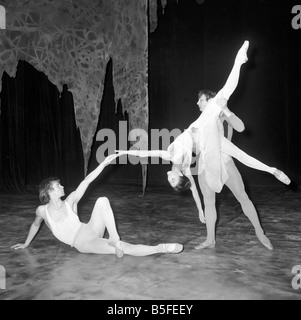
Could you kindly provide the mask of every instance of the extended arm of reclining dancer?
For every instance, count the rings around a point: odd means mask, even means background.
[[[43,219],[40,215],[39,213],[40,207],[36,209],[36,217],[30,228],[28,235],[24,244],[17,244],[11,247],[12,249],[16,249],[16,250],[20,249],[24,249],[27,248],[34,238],[39,230]]]
[[[75,203],[79,202],[82,197],[90,184],[90,183],[94,181],[108,164],[118,157],[119,157],[119,154],[113,154],[107,157],[106,157],[104,161],[98,165],[98,167],[89,174],[86,177],[79,185],[75,191],[70,194],[68,198],[73,197],[72,201]]]
[[[159,157],[163,159],[164,160],[170,161],[172,158],[169,152],[168,151],[160,150],[115,150],[120,156],[123,155],[129,155],[141,157]]]

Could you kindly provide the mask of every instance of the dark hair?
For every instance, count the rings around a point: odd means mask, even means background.
[[[199,100],[201,96],[204,95],[205,95],[205,96],[207,100],[215,97],[216,96],[216,92],[213,91],[208,89],[202,89],[204,90],[200,90],[198,94],[198,96]]]
[[[39,186],[39,199],[40,201],[43,205],[48,203],[50,200],[49,192],[52,190],[53,190],[53,183],[56,182],[60,183],[60,179],[56,177],[49,177],[41,182]]]
[[[184,175],[179,177],[179,183],[174,187],[172,188],[177,192],[184,192],[191,188],[191,183],[187,176]]]

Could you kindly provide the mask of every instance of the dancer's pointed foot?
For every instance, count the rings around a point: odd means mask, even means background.
[[[165,253],[177,254],[183,251],[184,248],[182,244],[174,243],[165,243],[163,244],[162,245],[162,252]]]
[[[236,59],[238,61],[242,64],[246,63],[248,60],[247,53],[249,46],[249,41],[246,40],[242,46],[239,50],[237,54]]]
[[[268,249],[271,250],[273,250],[273,247],[270,241],[266,235],[264,234],[258,235],[260,234],[256,234],[261,243]]]
[[[277,170],[273,173],[276,178],[283,183],[287,185],[289,185],[291,182],[291,180],[281,171],[277,169],[275,169]]]
[[[195,249],[198,250],[210,248],[214,248],[215,246],[215,241],[211,242],[206,240],[205,242],[201,243],[197,246],[196,245]]]
[[[115,241],[109,241],[109,245],[115,248],[115,252],[118,258],[122,258],[124,254],[121,242],[122,241],[119,240]]]

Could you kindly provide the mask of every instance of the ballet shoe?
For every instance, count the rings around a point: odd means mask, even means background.
[[[273,250],[273,247],[270,241],[265,234],[260,235],[260,237],[257,233],[257,236],[260,242],[269,250]]]
[[[206,243],[206,241],[202,243],[201,243],[197,246],[194,248],[197,250],[213,248],[215,247],[215,242],[211,243]]]
[[[120,258],[122,258],[124,254],[123,251],[122,245],[120,240],[116,240],[118,241],[109,241],[109,245],[115,248],[115,252],[117,257]]]
[[[236,58],[241,64],[246,63],[248,60],[247,53],[249,46],[249,41],[246,40],[238,52]]]
[[[277,169],[275,169],[277,170],[273,173],[276,178],[283,183],[287,185],[289,185],[291,182],[291,180],[281,171]]]
[[[163,253],[177,254],[183,251],[184,248],[182,244],[174,243],[169,244],[165,243],[167,244],[162,244],[163,249]]]

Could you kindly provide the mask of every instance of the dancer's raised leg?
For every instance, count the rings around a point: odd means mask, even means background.
[[[116,253],[118,257],[122,257],[123,253],[122,247],[120,241],[120,237],[117,230],[114,215],[111,207],[108,198],[104,197],[99,197],[96,202],[92,212],[91,218],[88,224],[98,235],[101,239],[104,235],[105,229],[109,230],[108,231],[109,237],[109,244],[115,248]]]
[[[251,156],[246,153],[233,144],[233,143],[226,138],[225,137],[221,137],[221,151],[235,158],[245,165],[257,170],[264,171],[274,175],[277,179],[283,183],[288,185],[291,182],[289,178],[281,171],[274,167],[267,166],[267,165]]]
[[[221,91],[222,91],[222,96],[227,100],[228,100],[236,88],[239,80],[241,66],[248,61],[247,54],[247,53],[249,46],[249,41],[245,41],[241,48],[239,50],[237,54],[235,59],[234,64],[225,84]]]

